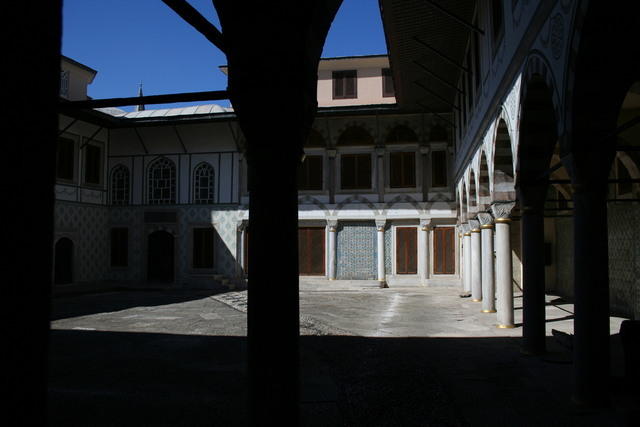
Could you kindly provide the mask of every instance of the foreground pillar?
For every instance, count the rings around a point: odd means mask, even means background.
[[[476,220],[471,220],[469,223],[471,227],[471,282],[472,302],[480,302],[482,299],[482,275],[481,266],[482,262],[481,257],[481,244],[479,222]]]
[[[573,200],[574,204],[574,270],[575,286],[574,355],[575,383],[574,400],[578,403],[591,406],[600,406],[607,405],[609,400],[608,394],[610,370],[609,339],[609,303],[608,242],[606,193],[606,176],[599,182],[582,183],[574,186]]]
[[[489,213],[478,214],[480,223],[481,235],[482,257],[482,313],[495,313],[495,287],[494,282],[495,278],[494,271],[494,242],[493,229],[494,231],[493,219]]]
[[[299,337],[298,224],[297,173],[303,153],[303,144],[309,133],[317,108],[317,70],[325,39],[334,16],[340,5],[340,0],[328,0],[313,2],[286,1],[278,8],[267,2],[255,2],[251,4],[226,0],[214,0],[224,36],[224,48],[228,63],[228,83],[230,99],[246,141],[250,199],[249,214],[249,264],[247,332],[248,385],[250,425],[299,425]],[[272,100],[273,111],[288,112],[280,117],[265,114],[263,102],[266,98]],[[279,65],[263,67],[255,66],[262,63]]]
[[[386,286],[385,260],[384,239],[384,232],[386,221],[385,219],[376,219],[377,239],[377,280],[380,282],[381,286]]]
[[[337,220],[327,220],[328,228],[328,276],[327,274],[329,280],[336,280],[336,244],[337,224]]]
[[[471,230],[468,224],[464,224],[463,243],[463,261],[464,273],[463,277],[464,289],[465,294],[469,296],[471,295],[472,279],[472,266],[471,243]]]
[[[511,202],[509,203],[501,203],[492,205],[492,212],[495,218],[495,243],[496,263],[495,267],[496,289],[496,294],[497,298],[496,302],[498,326],[500,328],[514,328],[514,322],[513,295],[512,274],[512,257],[510,241],[510,220],[509,215],[515,204]]]
[[[522,349],[524,353],[533,355],[542,354],[546,351],[545,336],[545,274],[544,251],[544,218],[543,211],[547,185],[542,185],[534,187],[527,187],[519,189],[519,194],[522,206],[521,213],[521,225],[523,280],[523,345]]]

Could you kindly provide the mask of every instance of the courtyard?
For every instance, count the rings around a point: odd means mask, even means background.
[[[614,401],[611,409],[581,409],[571,405],[571,336],[573,324],[573,305],[553,295],[546,296],[547,354],[541,357],[522,356],[520,349],[522,314],[521,294],[515,294],[516,328],[498,330],[495,314],[480,313],[480,304],[459,296],[457,287],[408,287],[380,289],[374,281],[329,281],[304,278],[300,285],[300,308],[301,418],[303,425],[333,426],[504,425],[628,425],[638,414],[631,396],[622,385],[623,366],[618,334],[622,318],[610,318],[613,381]],[[60,295],[53,299],[50,348],[49,414],[51,425],[222,426],[246,425],[246,291],[112,289],[95,292]],[[278,348],[263,348],[263,352],[277,352]]]

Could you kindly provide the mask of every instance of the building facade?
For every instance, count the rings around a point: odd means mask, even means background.
[[[114,108],[94,110],[77,117],[61,115],[57,166],[55,234],[55,274],[57,283],[113,281],[134,284],[166,283],[178,287],[200,287],[242,284],[247,271],[248,214],[249,188],[243,138],[232,109],[212,104],[172,109],[124,111]],[[397,112],[393,83],[386,55],[325,59],[320,62],[318,89],[319,112],[305,147],[305,157],[299,169],[299,231],[300,275],[331,279],[376,279],[389,285],[442,285],[459,283],[458,246],[455,228],[457,215],[452,170],[452,131],[443,115]],[[84,75],[71,71],[61,76],[73,84]],[[88,80],[83,81],[85,88],[71,100],[85,99]],[[63,57],[63,67],[75,62]]]

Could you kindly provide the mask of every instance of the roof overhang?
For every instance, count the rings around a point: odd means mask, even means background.
[[[472,30],[464,22],[472,25],[476,3],[472,0],[449,0],[445,1],[425,0],[379,0],[381,14],[389,51],[389,57],[395,85],[397,102],[401,110],[420,110],[441,113],[452,111],[452,106],[458,93],[457,86],[463,71],[457,64],[462,65]]]

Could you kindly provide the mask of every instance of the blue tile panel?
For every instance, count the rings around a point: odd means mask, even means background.
[[[337,233],[336,251],[337,253],[337,279],[376,279],[376,264],[377,260],[376,249],[376,229],[374,221],[366,221],[362,222],[349,222],[341,223]]]

